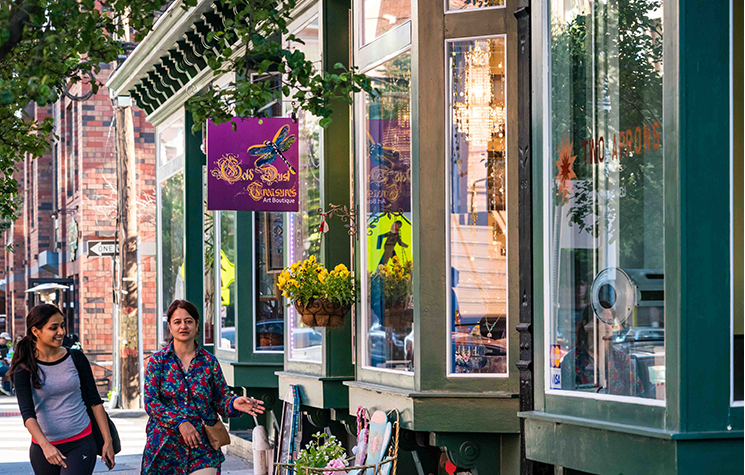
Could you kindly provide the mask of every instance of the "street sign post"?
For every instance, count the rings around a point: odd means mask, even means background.
[[[118,254],[118,246],[115,240],[107,240],[105,241],[88,241],[88,257],[112,257]]]

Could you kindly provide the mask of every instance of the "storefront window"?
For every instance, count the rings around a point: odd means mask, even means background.
[[[362,273],[364,329],[366,339],[366,364],[375,368],[412,371],[414,345],[413,322],[414,307],[412,278],[413,252],[411,213],[411,130],[410,125],[411,79],[411,54],[406,52],[367,72],[380,94],[374,99],[366,95],[364,129],[361,136],[364,141],[361,169],[362,175],[363,218],[366,225],[362,238],[363,258],[366,268]]]
[[[399,25],[411,19],[411,0],[361,0],[362,5],[362,36],[363,44],[367,44]]]
[[[500,7],[505,5],[504,0],[447,0],[447,7],[448,11],[455,11],[479,9],[494,7]]]
[[[450,113],[449,117],[450,223],[450,346],[450,373],[506,375],[508,370],[507,357],[507,244],[505,82],[505,38],[498,38],[448,42],[448,52]]]
[[[203,173],[203,264],[204,302],[203,317],[204,323],[203,328],[204,344],[210,345],[214,343],[214,318],[215,278],[214,269],[215,265],[214,256],[215,247],[214,236],[214,213],[207,206],[207,170],[204,166]]]
[[[217,249],[219,249],[219,270],[215,277],[215,287],[220,293],[220,303],[218,311],[217,322],[218,348],[224,350],[234,350],[236,346],[236,281],[235,277],[236,247],[236,211],[220,211],[213,214],[219,221],[219,237]]]
[[[321,222],[320,215],[317,210],[321,207],[321,165],[323,157],[321,149],[321,138],[322,130],[319,124],[319,118],[303,112],[299,116],[299,195],[305,198],[300,200],[301,211],[288,215],[288,230],[290,238],[287,262],[292,263],[306,259],[311,255],[320,256],[321,236],[319,229]],[[316,328],[304,326],[293,307],[287,307],[285,311],[289,312],[290,336],[290,359],[309,362],[322,363],[322,335]],[[295,47],[305,52],[307,58],[314,60],[321,60],[319,20],[316,19],[295,34],[304,41],[304,45],[299,44]]]
[[[183,156],[185,144],[184,131],[184,117],[180,116],[159,132],[159,166],[162,166],[175,158]]]
[[[256,301],[256,310],[255,347],[256,351],[280,352],[284,351],[284,301],[277,286],[277,280],[279,275],[284,268],[284,218],[283,213],[275,212],[256,212],[256,273],[258,297]]]
[[[160,255],[161,292],[162,311],[161,316],[161,341],[170,341],[170,335],[167,324],[166,312],[173,300],[184,298],[185,286],[185,274],[184,263],[185,241],[184,192],[184,173],[181,171],[160,182],[160,199],[161,246]]]
[[[594,394],[665,400],[664,236],[663,175],[663,39],[662,1],[616,2],[569,0],[552,4],[550,14],[550,47],[548,104],[550,109],[545,167],[546,217],[545,221],[547,340],[547,387],[551,390],[571,390]]]
[[[742,405],[743,397],[743,365],[745,358],[745,352],[743,347],[744,319],[745,308],[744,303],[745,277],[744,273],[745,251],[742,244],[745,240],[745,197],[743,180],[745,171],[743,160],[743,140],[741,135],[739,138],[734,138],[733,177],[733,249],[733,319],[732,323],[733,341],[732,345],[733,401],[738,401]],[[737,113],[735,121],[739,126],[739,130],[742,130],[742,115]],[[742,89],[738,96],[742,99]]]

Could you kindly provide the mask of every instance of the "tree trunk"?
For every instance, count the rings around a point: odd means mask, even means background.
[[[117,106],[115,110],[116,128],[121,176],[119,184],[119,200],[121,208],[120,247],[120,259],[122,270],[120,313],[120,338],[121,386],[120,390],[122,407],[126,409],[140,408],[139,398],[138,331],[137,298],[139,289],[137,287],[137,249],[136,166],[132,106]]]

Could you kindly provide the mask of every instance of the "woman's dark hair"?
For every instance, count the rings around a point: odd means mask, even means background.
[[[180,308],[186,310],[189,315],[194,319],[197,324],[199,324],[200,319],[198,310],[194,304],[188,301],[184,300],[174,300],[167,310],[167,322],[170,323],[172,317],[176,310]]]
[[[32,308],[26,317],[26,335],[15,345],[11,366],[8,372],[9,377],[13,377],[16,372],[23,369],[29,372],[33,388],[40,389],[42,384],[41,376],[43,372],[39,366],[35,356],[36,348],[36,337],[32,331],[33,328],[42,329],[53,316],[62,313],[58,307],[50,304],[41,304]]]

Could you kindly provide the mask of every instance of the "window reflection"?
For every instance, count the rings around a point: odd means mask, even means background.
[[[220,304],[218,308],[218,329],[219,349],[234,350],[236,346],[236,280],[235,268],[236,258],[236,211],[221,211],[217,213],[219,221],[219,265],[216,277],[216,286],[220,293]]]
[[[284,213],[274,212],[256,212],[256,273],[258,298],[256,304],[256,351],[284,351],[284,302],[280,292],[277,287],[277,279],[284,267]]]
[[[160,188],[161,246],[160,258],[161,280],[161,336],[164,341],[170,340],[170,335],[167,324],[166,311],[174,299],[184,299],[185,285],[184,256],[185,246],[184,195],[184,175],[183,170],[161,182]]]
[[[664,290],[662,86],[662,2],[652,1],[619,8],[619,4],[579,0],[565,0],[551,4],[550,132],[547,235],[549,260],[547,276],[550,282],[549,366],[550,388],[664,400],[665,396]]]
[[[362,0],[362,34],[363,44],[367,44],[397,26],[411,19],[411,0]]]
[[[207,166],[203,167],[203,272],[204,294],[203,327],[204,343],[208,345],[214,344],[214,318],[215,276],[214,272],[215,264],[214,257],[215,253],[214,230],[214,211],[208,210],[207,203]]]
[[[164,165],[170,161],[184,154],[185,141],[184,136],[184,118],[182,116],[163,129],[159,133],[159,156],[160,166]]]
[[[485,8],[501,6],[505,5],[504,0],[447,0],[447,6],[449,11],[454,11]]]
[[[448,43],[448,56],[450,75],[450,232],[451,332],[450,371],[456,373],[507,374],[507,243],[505,101],[505,38],[489,39]]]
[[[367,73],[381,94],[374,100],[367,96],[365,107],[364,138],[366,142],[363,168],[365,192],[364,206],[366,219],[365,258],[366,271],[363,277],[367,292],[366,314],[367,348],[367,364],[373,367],[409,371],[413,370],[413,314],[414,310],[412,277],[413,261],[411,214],[411,204],[410,57],[408,51]]]
[[[299,212],[288,215],[288,230],[291,241],[289,247],[287,263],[292,263],[307,259],[311,255],[319,256],[321,247],[321,234],[319,230],[321,218],[317,210],[321,207],[321,165],[323,158],[321,147],[321,138],[322,130],[319,124],[319,118],[302,111],[298,114],[299,138],[299,196],[301,196]],[[293,305],[284,309],[288,313],[291,328],[290,343],[290,359],[318,363],[322,363],[322,335],[317,328],[304,326]],[[296,34],[305,44],[295,44],[293,48],[301,50],[305,53],[307,58],[320,64],[321,56],[321,44],[319,22],[316,18]]]

